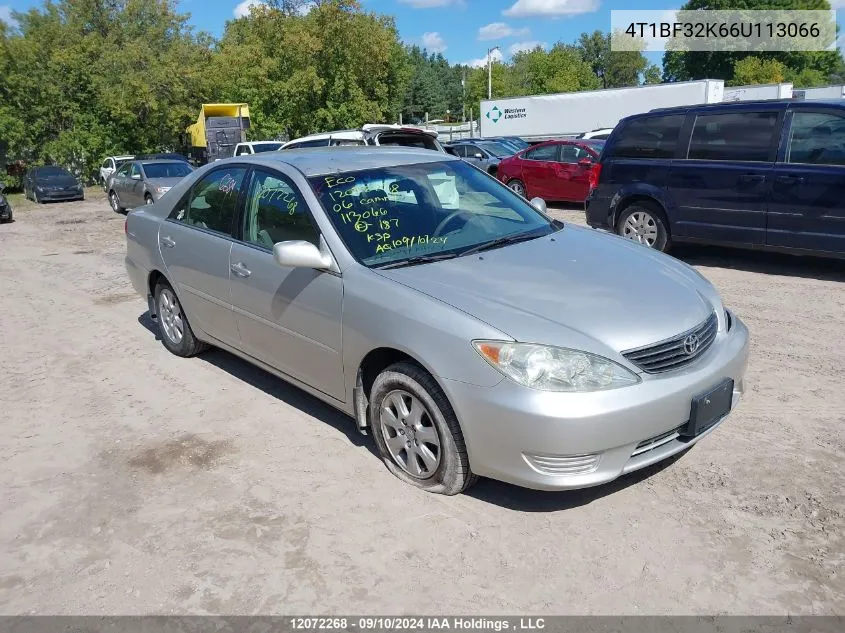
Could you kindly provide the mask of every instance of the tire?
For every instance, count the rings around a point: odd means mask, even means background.
[[[666,252],[671,246],[671,239],[663,211],[657,204],[646,201],[632,203],[622,211],[617,222],[616,229],[617,234],[624,238],[634,241],[659,251]]]
[[[154,204],[154,201],[151,195],[147,194],[146,194],[144,199],[146,205],[150,205]]]
[[[377,377],[370,392],[368,418],[373,437],[380,455],[388,470],[402,481],[432,493],[447,495],[455,495],[465,490],[477,481],[477,476],[471,472],[465,442],[457,419],[445,395],[431,375],[413,362],[401,362],[390,366]],[[416,424],[409,421],[415,409],[419,411]],[[405,447],[401,447],[401,437],[406,438]],[[391,450],[391,445],[396,450],[396,457]]]
[[[101,186],[104,192],[108,191],[107,190],[107,185],[106,180],[101,178],[100,183]]]
[[[118,196],[114,190],[111,190],[108,194],[109,202],[114,212],[119,213],[123,213],[126,209],[120,205],[120,201]]]
[[[32,200],[34,203],[39,204],[43,204],[43,203],[39,198],[37,191],[36,192],[33,188],[32,196],[33,194]]]
[[[163,344],[166,349],[175,355],[186,358],[194,356],[207,348],[206,344],[196,338],[173,288],[166,281],[159,281],[155,287],[154,296],[160,335]],[[176,332],[182,333],[177,337]]]
[[[512,179],[506,184],[510,189],[519,195],[528,200],[527,191],[524,184],[521,180],[517,179]]]

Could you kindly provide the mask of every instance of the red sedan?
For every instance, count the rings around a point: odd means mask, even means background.
[[[548,200],[583,202],[592,187],[596,186],[600,169],[598,158],[604,144],[604,140],[553,140],[527,148],[500,162],[497,173],[497,178],[517,193],[528,199],[538,197]]]

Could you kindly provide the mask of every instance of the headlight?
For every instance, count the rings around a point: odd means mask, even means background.
[[[473,342],[473,346],[488,363],[516,383],[536,390],[562,392],[588,392],[618,388],[637,384],[640,380],[637,375],[620,365],[608,359],[585,352],[563,348],[534,344],[481,340]]]
[[[158,194],[163,194],[170,190],[170,187],[162,187],[158,186],[154,188]]]
[[[45,189],[45,187],[38,185],[36,185],[35,188],[36,191],[43,192]]]

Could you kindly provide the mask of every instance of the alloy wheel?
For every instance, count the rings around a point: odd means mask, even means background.
[[[109,200],[113,210],[118,213],[120,209],[119,200],[116,193],[113,190],[109,195]]]
[[[174,345],[179,345],[184,337],[184,323],[180,305],[174,293],[168,288],[164,288],[160,291],[159,298],[158,315],[161,322],[165,334]]]
[[[658,229],[656,220],[648,213],[644,211],[635,211],[628,216],[623,225],[622,236],[633,241],[652,247],[654,246],[658,236]]]
[[[524,197],[525,193],[525,189],[521,182],[513,182],[508,185],[512,190],[519,195]]]
[[[428,479],[436,472],[441,460],[441,440],[433,421],[422,401],[408,391],[398,389],[387,394],[383,401],[380,414],[381,431],[389,453],[398,466],[408,474],[419,479]]]

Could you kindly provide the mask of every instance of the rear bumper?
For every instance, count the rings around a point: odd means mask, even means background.
[[[611,204],[611,199],[605,198],[599,198],[595,196],[596,189],[593,189],[591,193],[585,201],[585,215],[587,224],[593,228],[597,228],[612,231],[610,216],[612,211]]]
[[[0,220],[8,220],[12,218],[12,207],[8,204],[0,205]]]

